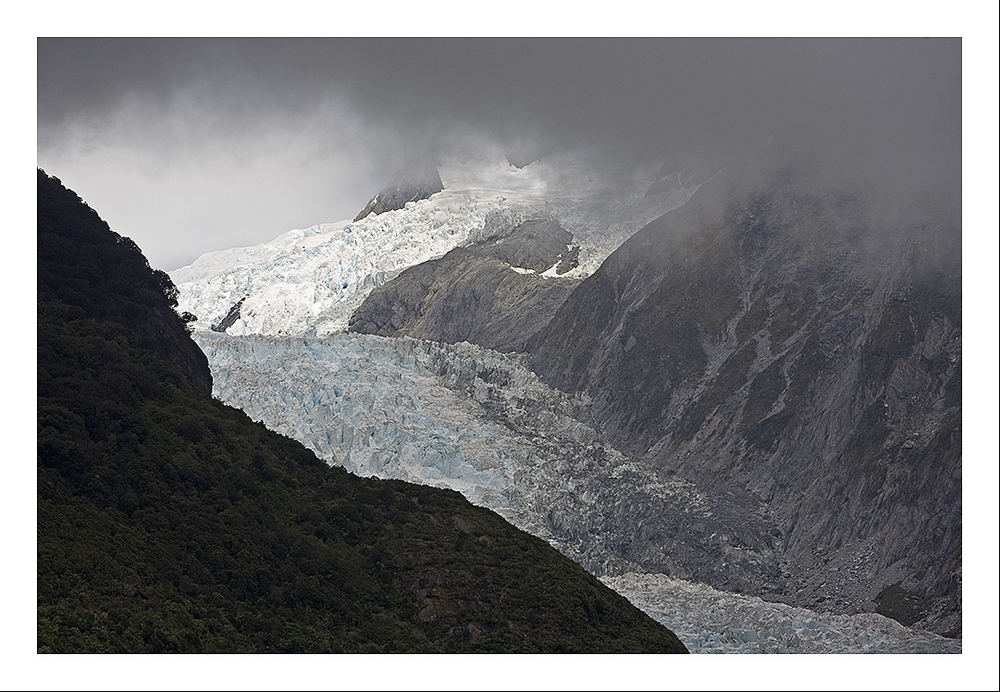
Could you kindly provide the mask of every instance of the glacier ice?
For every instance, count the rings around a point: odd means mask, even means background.
[[[832,615],[761,600],[748,594],[767,583],[779,568],[771,546],[754,541],[769,534],[761,509],[740,504],[733,495],[715,499],[683,481],[662,477],[603,443],[587,419],[588,401],[549,388],[515,355],[498,353],[467,343],[454,344],[357,334],[336,334],[324,338],[245,336],[199,332],[194,337],[210,359],[216,397],[311,448],[320,457],[360,475],[393,478],[458,490],[473,502],[493,509],[518,527],[543,538],[601,578],[643,610],[675,631],[691,650],[707,652],[947,652],[960,650],[960,642],[908,629],[878,614]],[[743,594],[731,593],[688,581],[697,577]]]
[[[228,334],[323,335],[344,331],[351,315],[371,291],[409,267],[440,256],[475,239],[482,232],[488,216],[550,213],[560,220],[580,247],[579,266],[562,278],[583,277],[594,271],[608,254],[642,226],[663,213],[686,202],[696,188],[684,188],[649,197],[643,196],[653,174],[643,171],[612,182],[594,173],[595,163],[571,153],[518,169],[503,161],[452,162],[440,168],[446,188],[428,199],[409,203],[402,209],[369,216],[357,222],[325,223],[286,232],[268,243],[208,253],[169,273],[179,290],[179,310],[197,315],[196,329],[203,330],[218,322],[242,299],[240,317],[228,330]]]
[[[588,420],[587,400],[550,389],[517,357],[466,343],[455,344],[358,334],[339,334],[321,338],[244,336],[199,332],[195,338],[209,357],[218,398],[311,448],[318,456],[358,474],[398,479],[459,490],[471,501],[493,509],[520,528],[544,538],[597,574],[653,569],[677,575],[714,574],[718,584],[744,589],[765,588],[780,572],[766,519],[759,506],[706,496],[689,483],[656,474],[603,442]]]
[[[910,629],[889,618],[873,613],[861,613],[852,615],[819,613],[808,609],[765,601],[757,597],[723,592],[705,585],[672,578],[661,574],[627,574],[601,577],[604,583],[620,593],[649,615],[675,632],[692,653],[961,653],[961,640],[948,639],[932,633]]]
[[[548,157],[519,169],[506,163],[452,162],[440,170],[446,189],[428,199],[354,223],[321,224],[288,232],[266,244],[211,253],[170,274],[179,288],[179,310],[199,315],[195,339],[209,357],[217,397],[276,430],[302,442],[322,458],[356,473],[451,488],[549,542],[679,634],[693,652],[957,651],[962,643],[907,629],[878,615],[829,615],[761,600],[750,594],[766,593],[781,572],[767,508],[749,496],[714,497],[687,483],[641,465],[604,442],[590,418],[588,401],[546,387],[518,356],[496,353],[476,346],[342,333],[352,313],[372,290],[404,269],[473,242],[505,223],[542,213],[556,218],[580,248],[579,265],[564,276],[585,277],[639,227],[689,199],[696,186],[646,195],[653,174],[647,171],[609,181],[594,174],[594,164],[569,155]],[[239,317],[224,335],[207,330],[243,299]]]

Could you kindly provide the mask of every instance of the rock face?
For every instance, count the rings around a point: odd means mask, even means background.
[[[378,214],[388,211],[403,209],[407,203],[429,198],[432,195],[443,190],[443,185],[436,165],[429,164],[407,168],[398,174],[378,193],[372,198],[355,218],[354,222],[359,221],[370,214]]]
[[[574,268],[576,255],[572,242],[573,237],[550,217],[532,217],[498,228],[488,218],[482,238],[466,247],[453,250],[440,259],[428,261],[406,270],[393,280],[375,289],[352,316],[349,325],[349,331],[387,336],[408,336],[452,343],[466,341],[501,351],[523,350],[528,339],[548,322],[578,281],[554,278]]]
[[[504,232],[495,232],[469,247],[480,254],[495,258],[515,268],[526,269],[539,274],[551,269],[558,275],[564,274],[575,266],[572,259],[573,235],[561,227],[556,220],[550,217],[541,216],[523,220],[512,228]]]
[[[526,154],[522,155],[514,153],[507,153],[506,158],[509,163],[516,168],[521,169],[539,159],[539,157],[532,154]]]
[[[590,393],[599,430],[614,444],[657,468],[695,482],[701,489],[749,491],[774,511],[790,573],[783,590],[773,597],[832,610],[875,609],[891,614],[904,593],[910,605],[906,620],[953,635],[960,633],[961,531],[961,298],[960,230],[949,217],[916,210],[885,216],[859,195],[816,190],[786,170],[760,185],[737,185],[738,175],[724,176],[704,186],[686,206],[662,217],[631,238],[576,289],[532,343],[532,365],[545,380],[565,391]]]
[[[349,326],[349,331],[387,336],[409,336],[453,343],[468,341],[502,351],[522,351],[527,339],[546,324],[578,282],[571,280],[548,279],[516,272],[508,264],[459,247],[438,260],[433,260],[404,271],[396,279],[373,291],[352,317]]]
[[[518,169],[522,169],[531,164],[539,160],[551,152],[547,146],[536,142],[521,142],[517,143],[509,143],[505,148],[505,159],[512,166]]]
[[[246,299],[246,296],[235,303],[223,319],[219,323],[210,325],[212,331],[223,333],[239,319],[241,315],[241,308]]]

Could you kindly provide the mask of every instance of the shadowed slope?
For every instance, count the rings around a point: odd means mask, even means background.
[[[457,493],[396,482],[362,479],[326,465],[299,444],[256,425],[242,413],[209,398],[210,380],[205,360],[170,307],[173,285],[151,272],[134,244],[110,232],[96,214],[56,180],[39,171],[38,442],[38,650],[44,652],[568,651],[685,651],[676,637],[543,542],[517,530],[490,511],[470,505]]]

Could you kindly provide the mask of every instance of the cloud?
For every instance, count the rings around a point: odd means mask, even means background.
[[[160,265],[215,247],[261,241],[295,225],[351,216],[403,160],[489,141],[513,148],[592,147],[609,161],[635,162],[681,156],[723,157],[769,141],[825,162],[830,168],[870,182],[909,186],[960,185],[961,95],[961,41],[954,39],[40,39],[38,45],[39,161],[123,225]],[[154,218],[141,204],[159,196],[173,201]]]

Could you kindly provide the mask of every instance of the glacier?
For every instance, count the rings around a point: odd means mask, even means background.
[[[711,574],[718,584],[747,590],[769,586],[779,574],[773,542],[762,507],[733,497],[715,498],[698,491],[692,484],[654,473],[603,442],[587,419],[588,401],[550,389],[515,355],[499,353],[466,342],[455,344],[358,334],[339,334],[321,338],[245,336],[200,332],[194,337],[208,356],[213,371],[215,396],[277,431],[303,443],[322,458],[359,475],[391,478],[458,490],[471,501],[494,510],[516,526],[545,539],[596,574],[654,570],[678,575]]]
[[[835,615],[763,600],[782,580],[781,537],[767,508],[751,495],[729,492],[720,497],[631,458],[604,440],[590,414],[591,404],[584,395],[568,395],[544,384],[518,355],[499,353],[479,346],[345,333],[350,316],[372,291],[407,268],[468,245],[530,217],[547,214],[573,235],[580,263],[563,278],[583,278],[594,272],[611,252],[646,223],[687,202],[698,186],[650,186],[664,174],[649,170],[600,176],[600,163],[574,153],[550,156],[519,169],[502,159],[447,162],[439,167],[445,190],[396,211],[290,231],[265,244],[210,253],[170,273],[179,290],[179,311],[197,314],[193,337],[209,358],[216,397],[276,431],[300,441],[325,460],[359,475],[398,479],[457,490],[473,502],[492,509],[518,527],[544,539],[678,634],[693,652],[956,652],[962,643],[911,629],[872,613]],[[222,334],[209,329],[232,312],[239,314]]]
[[[567,153],[517,169],[500,156],[485,160],[444,162],[439,168],[445,189],[424,200],[409,203],[402,209],[367,216],[358,222],[342,221],[290,230],[264,244],[210,252],[169,273],[179,292],[179,310],[199,317],[194,329],[205,330],[219,323],[240,300],[240,316],[226,331],[232,334],[323,335],[345,331],[351,315],[373,289],[396,277],[401,271],[481,238],[489,216],[497,223],[542,213],[554,216],[571,233],[580,249],[579,266],[562,278],[581,278],[595,271],[605,257],[641,226],[687,201],[698,186],[674,189],[646,196],[654,172],[640,170],[621,179],[598,174],[598,163],[579,153]]]
[[[874,613],[842,614],[819,613],[809,609],[765,601],[758,597],[723,592],[703,584],[676,579],[660,574],[629,573],[616,576],[603,576],[602,581],[649,615],[675,632],[692,653],[962,653],[962,642],[932,633],[908,628],[891,619]]]
[[[961,642],[914,630],[876,614],[835,615],[763,600],[755,594],[767,591],[781,571],[770,532],[766,510],[736,496],[712,497],[689,483],[656,473],[603,442],[588,420],[589,402],[581,395],[569,396],[542,383],[517,355],[500,353],[464,342],[456,344],[358,334],[337,334],[322,338],[250,336],[197,332],[194,337],[211,361],[215,396],[275,430],[303,443],[322,458],[359,475],[402,480],[457,490],[474,503],[494,510],[517,527],[542,538],[598,576],[648,614],[675,631],[693,652],[952,652],[961,650]]]

